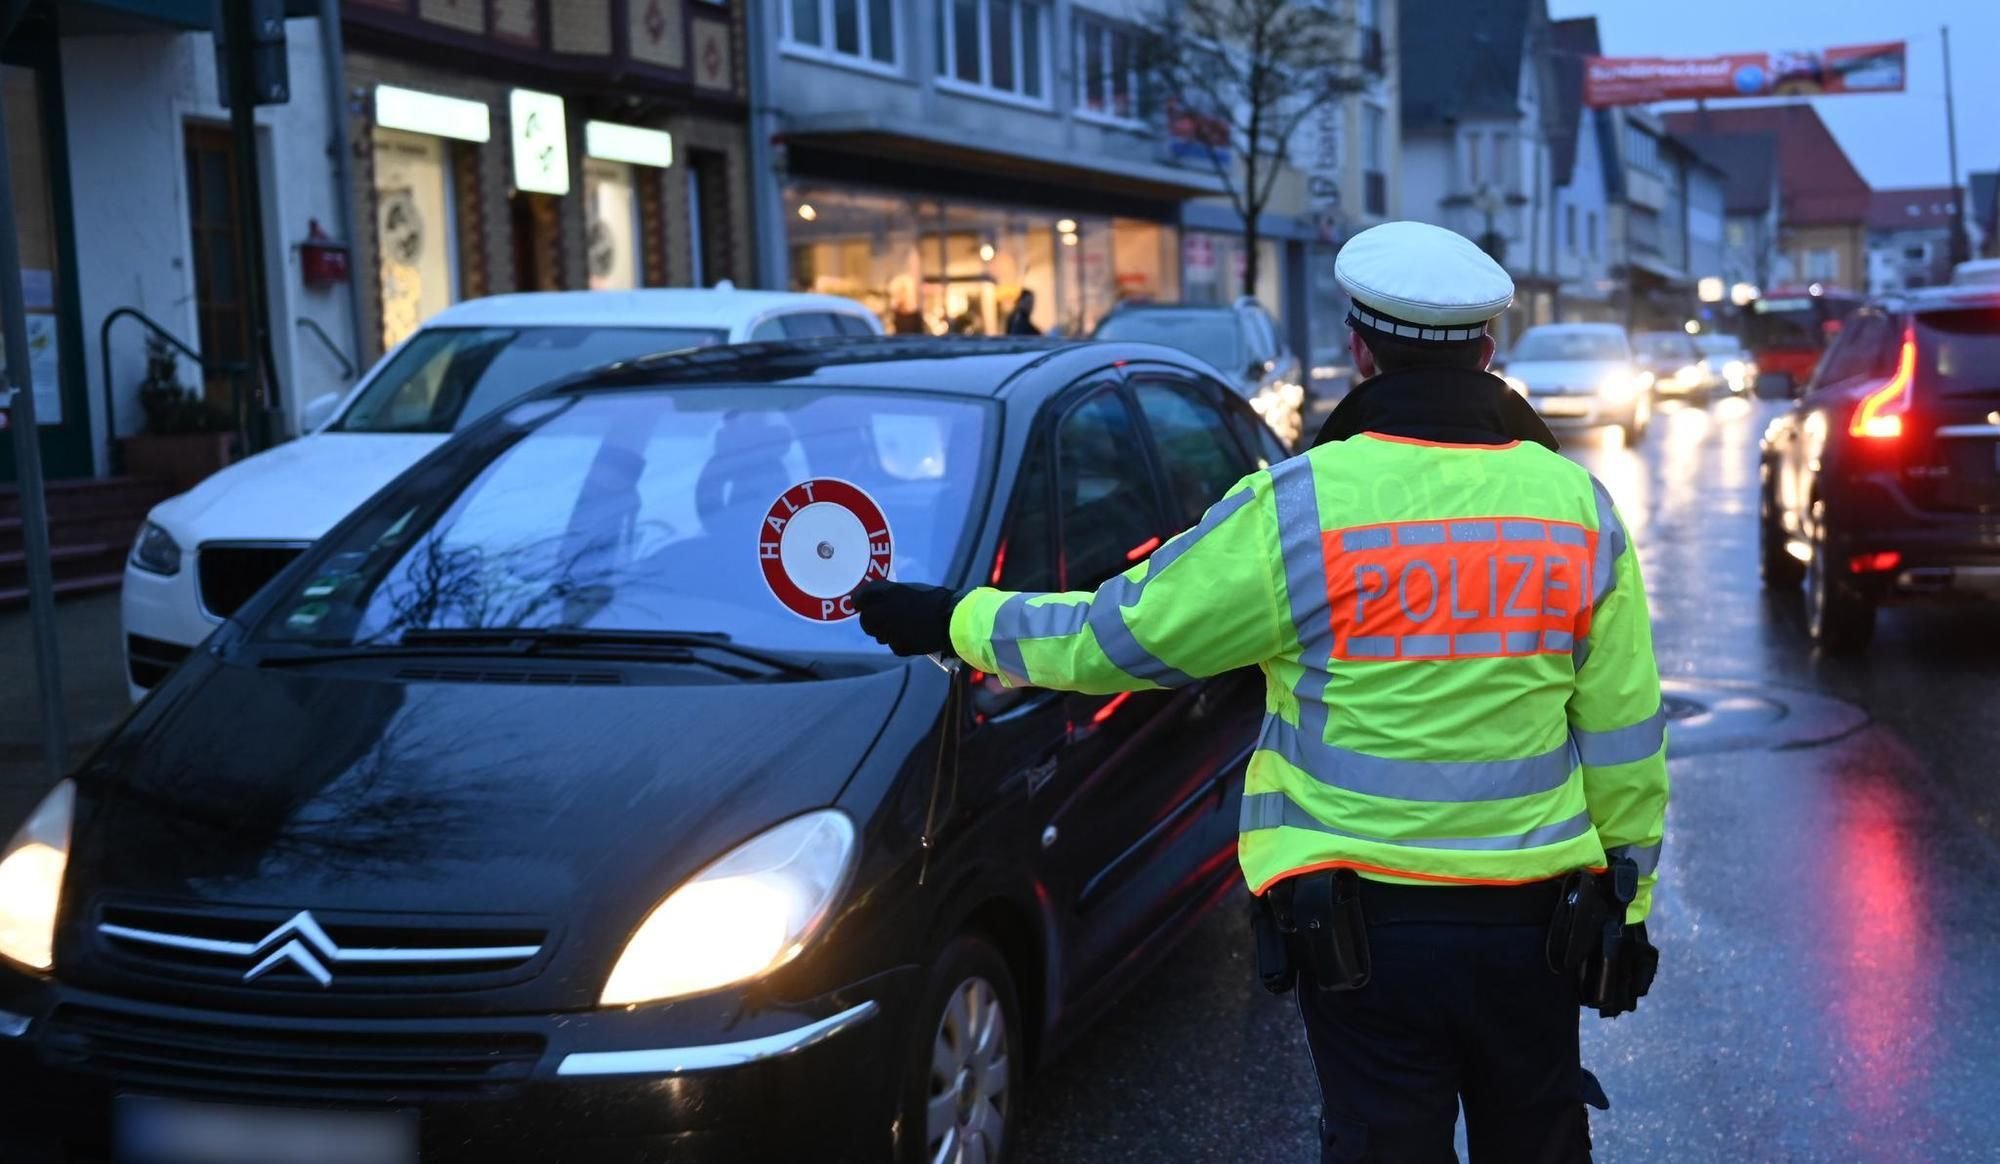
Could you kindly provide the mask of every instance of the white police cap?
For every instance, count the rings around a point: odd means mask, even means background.
[[[1484,336],[1487,323],[1514,302],[1514,283],[1504,269],[1470,240],[1450,230],[1419,222],[1398,220],[1362,231],[1342,246],[1335,264],[1336,279],[1352,300],[1349,324],[1419,342],[1463,342]]]

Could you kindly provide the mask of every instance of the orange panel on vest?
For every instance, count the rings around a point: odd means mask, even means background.
[[[1592,606],[1591,573],[1597,533],[1578,524],[1526,518],[1492,517],[1378,525],[1323,532],[1335,659],[1351,661],[1498,657],[1571,652],[1579,638],[1588,634]]]

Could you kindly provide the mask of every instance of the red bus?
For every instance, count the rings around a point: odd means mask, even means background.
[[[1741,339],[1756,365],[1761,396],[1788,396],[1811,377],[1822,353],[1839,331],[1845,319],[1863,304],[1865,298],[1856,292],[1814,284],[1809,287],[1776,289],[1744,306]]]

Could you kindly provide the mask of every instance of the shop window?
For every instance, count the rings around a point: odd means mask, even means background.
[[[225,126],[190,122],[183,128],[189,192],[188,201],[195,281],[198,346],[210,362],[248,365],[251,353],[248,300],[242,282],[241,208],[232,161],[232,136]],[[205,371],[205,398],[226,410],[233,411],[232,376]]]
[[[729,260],[730,224],[725,156],[715,151],[690,150],[687,170],[687,191],[692,287],[706,287],[730,277]]]
[[[1145,119],[1138,35],[1132,29],[1096,18],[1078,9],[1075,16],[1075,74],[1078,79],[1077,108],[1084,113],[1120,121],[1138,123]]]
[[[640,222],[634,166],[587,157],[582,165],[586,220],[588,287],[593,290],[631,289],[641,285]]]
[[[1041,104],[1046,102],[1046,43],[1047,5],[1039,0],[940,0],[940,29],[939,76],[949,85],[965,86]]]
[[[383,347],[387,351],[415,331],[422,322],[458,299],[457,235],[447,145],[444,139],[377,128],[373,135],[377,257]]]
[[[796,55],[819,56],[881,68],[892,68],[897,64],[896,0],[786,0],[784,11],[783,45]]]

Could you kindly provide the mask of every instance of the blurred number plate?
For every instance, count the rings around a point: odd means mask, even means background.
[[[1536,398],[1535,405],[1546,416],[1583,416],[1589,411],[1590,403],[1588,398],[1546,397]]]
[[[116,1106],[118,1159],[133,1164],[418,1164],[417,1113],[295,1109],[204,1103],[121,1095]]]

